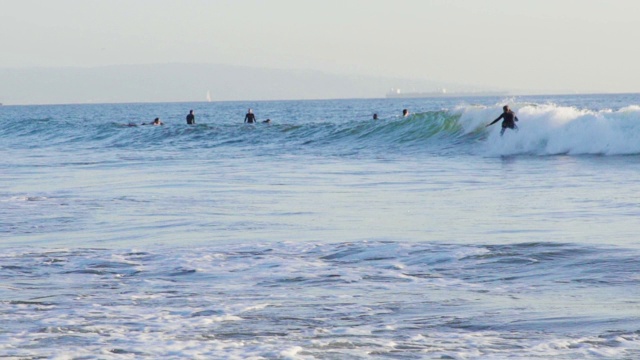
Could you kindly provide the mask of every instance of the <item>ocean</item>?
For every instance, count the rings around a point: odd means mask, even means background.
[[[640,359],[640,94],[397,99],[0,106],[0,359],[621,359]],[[506,103],[517,113],[519,131],[508,130],[501,138],[500,123],[484,127],[501,113]],[[253,108],[258,124],[242,124],[247,108]],[[197,125],[187,125],[185,117],[193,108]],[[165,126],[142,126],[159,116]],[[405,107],[411,115],[400,116]]]

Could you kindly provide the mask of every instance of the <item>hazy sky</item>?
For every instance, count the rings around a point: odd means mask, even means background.
[[[255,0],[0,0],[0,67],[61,66],[87,66],[160,63],[168,62],[230,64],[287,69],[311,69],[343,74],[358,74],[409,78],[524,89],[618,92],[640,92],[640,0]]]

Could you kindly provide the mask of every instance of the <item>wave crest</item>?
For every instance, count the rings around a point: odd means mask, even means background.
[[[541,155],[631,155],[640,154],[640,106],[629,106],[615,111],[608,109],[596,111],[548,104],[540,105],[532,104],[513,106],[520,120],[518,124],[519,132],[508,131],[501,139],[497,131],[498,123],[494,129],[489,128],[489,135],[483,149],[488,155],[513,155],[518,154]]]
[[[393,117],[376,120],[354,120],[343,117],[320,121],[262,124],[215,123],[192,126],[170,123],[162,127],[144,126],[129,126],[122,122],[94,120],[76,121],[69,119],[27,119],[19,121],[7,121],[0,124],[0,132],[9,145],[19,148],[62,146],[89,149],[131,148],[136,149],[158,146],[183,148],[250,148],[258,150],[275,150],[287,152],[332,147],[341,153],[356,153],[367,150],[405,153],[418,151],[496,156],[524,154],[537,156],[560,155],[640,155],[640,105],[631,105],[618,109],[591,110],[548,103],[544,104],[512,102],[511,106],[519,118],[519,131],[507,131],[503,137],[499,136],[500,122],[490,127],[484,127],[500,114],[502,105],[462,105],[449,109],[416,113],[406,118]]]

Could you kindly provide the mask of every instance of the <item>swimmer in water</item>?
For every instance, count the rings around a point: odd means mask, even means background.
[[[408,109],[403,109],[402,114],[403,117],[408,117],[409,115],[409,113]]]
[[[187,124],[192,125],[196,124],[195,123],[195,116],[192,109],[186,117],[186,120]]]
[[[519,120],[513,111],[509,108],[508,104],[503,107],[503,113],[496,119],[487,125],[486,127],[490,126],[497,122],[503,118],[502,127],[500,134],[502,136],[507,128],[518,131],[518,128],[515,122],[519,121]]]
[[[158,118],[155,118],[154,121],[148,124],[143,123],[142,125],[146,125],[161,126],[165,124]]]
[[[252,109],[249,108],[247,113],[245,116],[244,122],[247,123],[255,123],[256,121],[254,113],[253,115]]]
[[[375,113],[373,115],[373,120],[378,120],[378,115],[379,114]]]

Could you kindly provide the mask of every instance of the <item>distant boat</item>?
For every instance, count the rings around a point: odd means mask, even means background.
[[[211,99],[211,96],[210,91],[207,91],[206,98],[207,101],[209,102],[213,101]]]
[[[386,94],[386,98],[419,98],[442,97],[461,97],[484,96],[505,96],[509,94],[507,92],[491,91],[475,91],[453,92],[449,92],[443,88],[438,91],[428,92],[403,92],[399,89],[391,89],[391,91]]]

